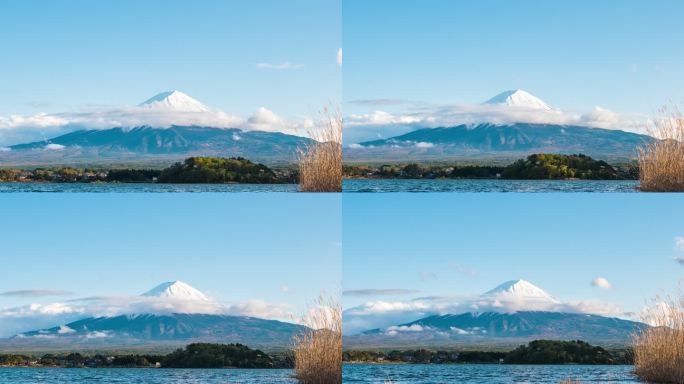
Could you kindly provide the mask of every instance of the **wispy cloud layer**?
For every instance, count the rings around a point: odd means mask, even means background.
[[[347,290],[343,292],[343,295],[348,296],[370,296],[393,295],[401,295],[414,294],[419,292],[417,290],[407,289],[361,289],[357,290]]]
[[[29,289],[27,290],[22,290],[8,291],[0,293],[0,296],[13,297],[40,297],[63,296],[68,296],[73,294],[72,292],[64,290],[42,289]]]
[[[303,64],[299,64],[288,62],[287,61],[282,63],[277,64],[269,63],[257,63],[256,66],[258,69],[281,70],[299,69],[304,67],[304,65]]]

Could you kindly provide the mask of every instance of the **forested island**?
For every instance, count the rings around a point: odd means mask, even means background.
[[[257,349],[253,349],[241,344],[227,344],[193,343],[166,355],[144,354],[98,354],[88,355],[79,353],[49,354],[38,356],[26,354],[0,354],[0,367],[44,367],[67,368],[291,368],[295,365],[289,353],[275,354],[268,354]]]
[[[439,164],[435,165],[411,163],[407,164],[373,166],[365,165],[343,165],[343,175],[347,178],[409,179],[508,179],[531,180],[566,179],[599,180],[635,180],[639,179],[638,168],[637,164],[611,165],[604,161],[594,159],[582,154],[571,155],[551,154],[534,154],[506,166],[492,165],[459,165]]]
[[[536,340],[508,352],[498,351],[464,351],[432,350],[424,349],[383,352],[384,351],[362,351],[352,350],[343,352],[343,361],[349,363],[375,363],[438,364],[590,364],[594,365],[611,364],[634,364],[631,350],[618,350],[610,352],[601,347],[591,345],[581,340],[572,341]]]
[[[70,167],[26,169],[0,169],[0,182],[42,182],[65,183],[174,183],[217,184],[226,183],[271,184],[296,183],[298,179],[296,170],[292,168],[274,170],[263,164],[253,162],[241,157],[227,158],[205,157],[192,157],[162,169],[81,169]]]

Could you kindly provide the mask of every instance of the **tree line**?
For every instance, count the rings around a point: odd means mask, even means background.
[[[425,364],[517,364],[590,364],[594,365],[611,364],[633,364],[633,356],[631,350],[622,350],[610,351],[598,346],[593,346],[581,340],[568,341],[546,340],[536,340],[507,352],[499,351],[460,351],[434,350],[424,349],[383,352],[384,351],[371,351],[351,350],[343,352],[343,360],[347,362],[366,363],[402,363]]]
[[[35,367],[92,368],[152,368],[156,367],[169,368],[292,368],[294,364],[289,353],[269,354],[257,349],[252,349],[245,345],[233,344],[193,343],[165,355],[155,354],[123,354],[111,355],[99,353],[92,355],[88,355],[75,352],[62,354],[53,353],[36,356],[25,354],[0,354],[0,366]]]
[[[492,165],[420,164],[416,163],[373,166],[367,165],[343,165],[343,175],[348,178],[386,178],[409,179],[520,179],[524,180],[535,179],[573,179],[596,180],[635,180],[639,178],[638,168],[637,164],[630,164],[613,165],[601,160],[597,160],[582,154],[569,155],[555,154],[534,154],[522,159],[518,160],[506,166]]]
[[[271,184],[296,183],[298,179],[297,171],[293,169],[286,169],[274,170],[263,164],[254,162],[241,157],[226,158],[208,157],[192,157],[162,169],[80,169],[71,167],[24,169],[0,169],[0,182],[43,182],[66,183],[211,183],[228,183]]]

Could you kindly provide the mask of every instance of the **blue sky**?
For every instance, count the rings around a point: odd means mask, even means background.
[[[40,0],[8,0],[0,3],[0,48],[3,58],[0,62],[0,117],[15,114],[30,115],[41,112],[54,113],[77,110],[86,106],[117,105],[135,105],[162,91],[178,89],[208,105],[231,114],[247,117],[261,106],[287,117],[313,114],[330,102],[339,101],[341,72],[336,62],[336,55],[341,43],[341,6],[339,0],[261,0],[239,1],[209,0],[188,1],[172,0],[125,0],[108,2],[81,0],[48,1]],[[290,62],[292,69],[259,69],[257,63],[279,65]]]
[[[365,115],[378,110],[399,116],[428,114],[439,121],[439,109],[435,106],[478,104],[506,90],[523,89],[570,115],[596,113],[591,120],[592,126],[636,130],[645,116],[649,117],[670,100],[684,103],[684,51],[678,48],[684,45],[684,27],[680,21],[684,6],[681,1],[608,0],[604,1],[578,0],[543,1],[539,0],[502,1],[494,0],[421,0],[387,1],[344,0],[343,5],[343,45],[345,56],[343,86],[344,112],[349,115]],[[350,124],[364,125],[373,124],[372,115],[349,119]],[[395,130],[378,136],[384,137],[403,132]],[[347,138],[356,137],[350,128]]]
[[[675,0],[651,2],[639,0],[573,1],[555,1],[525,0],[510,2],[491,0],[424,0],[384,1],[345,0],[343,4],[345,64],[344,73],[344,100],[387,98],[414,100],[436,103],[479,103],[507,89],[522,88],[561,108],[583,110],[599,105],[620,112],[651,112],[670,98],[683,101],[684,51],[678,49],[684,42],[684,27],[679,21],[684,4]],[[354,104],[345,106],[351,112]]]
[[[0,197],[5,222],[1,235],[3,262],[0,286],[0,310],[36,303],[45,304],[92,296],[136,296],[165,281],[182,280],[222,303],[231,304],[260,300],[270,305],[286,304],[294,315],[300,314],[323,291],[332,294],[340,292],[341,264],[341,204],[339,195],[283,194],[129,194],[125,196],[113,194],[11,194]],[[69,290],[73,295],[56,297],[15,297],[1,294],[11,290]]]
[[[680,212],[684,211],[684,201],[676,195],[582,194],[435,194],[343,195],[343,290],[398,289],[413,291],[404,294],[344,296],[345,309],[376,301],[406,303],[415,298],[435,296],[471,296],[483,293],[508,280],[525,279],[565,303],[585,303],[587,308],[616,308],[616,314],[641,311],[657,294],[676,291],[684,269],[675,259],[684,255],[684,231]],[[606,278],[613,288],[603,290],[590,283],[598,277]]]

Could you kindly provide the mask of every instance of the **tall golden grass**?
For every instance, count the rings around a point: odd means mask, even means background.
[[[333,298],[319,297],[307,314],[303,317],[302,322],[309,329],[302,334],[296,337],[293,350],[295,365],[295,377],[301,384],[338,384],[342,382],[342,310],[340,302]]]
[[[657,119],[649,128],[649,134],[657,139],[638,148],[638,156],[640,179],[640,187],[641,191],[660,192],[684,192],[684,118],[676,104],[669,107],[664,107],[661,111],[663,116]]]
[[[684,295],[677,298],[656,299],[654,303],[645,316],[644,321],[653,326],[633,335],[633,341],[635,374],[647,382],[658,383],[684,383]]]
[[[309,136],[315,141],[298,150],[299,185],[302,192],[342,192],[342,129],[343,123],[340,110],[324,109],[315,128],[309,131]]]

